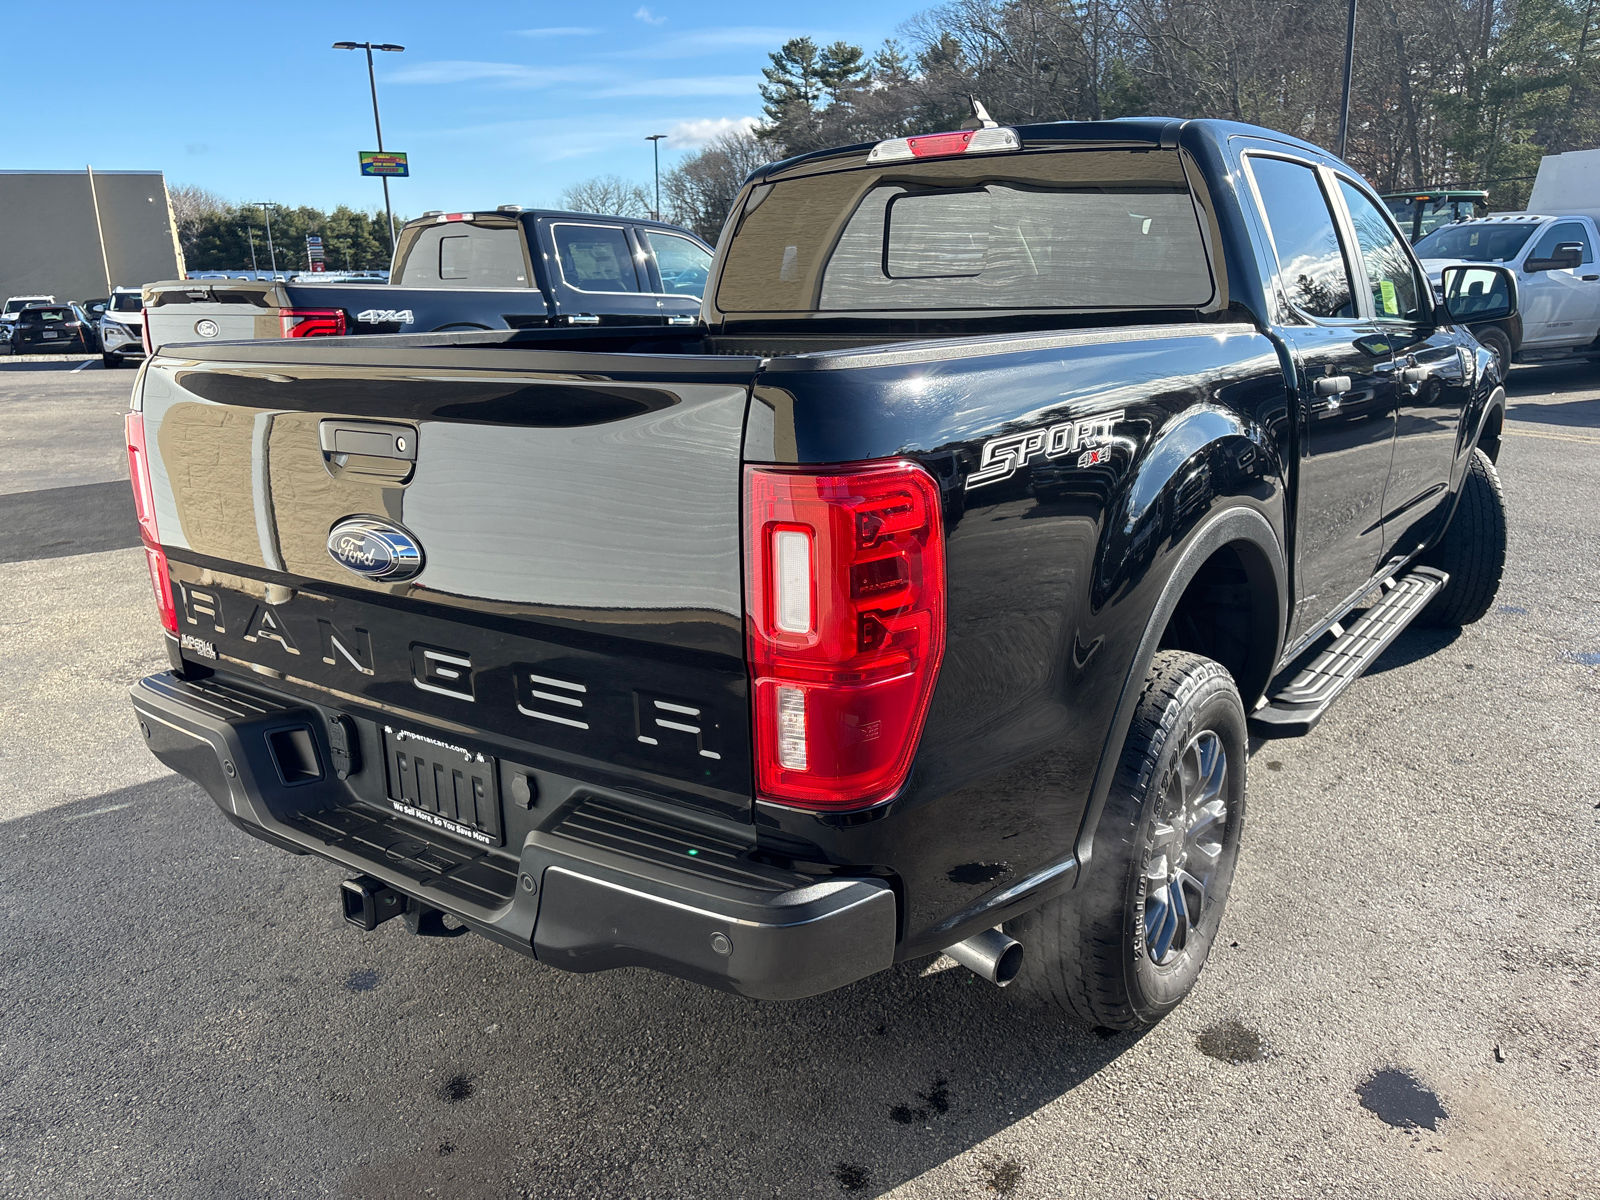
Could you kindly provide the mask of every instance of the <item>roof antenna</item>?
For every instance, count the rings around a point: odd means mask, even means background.
[[[965,130],[974,130],[992,128],[997,128],[998,124],[990,115],[984,106],[975,96],[968,94],[973,116],[960,127]]]

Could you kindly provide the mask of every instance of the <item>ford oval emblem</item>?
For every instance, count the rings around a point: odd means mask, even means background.
[[[332,558],[346,568],[366,578],[382,582],[398,582],[416,577],[425,565],[421,546],[411,534],[395,523],[374,516],[357,516],[344,519],[334,525],[328,535],[327,548]]]
[[[194,329],[196,334],[203,338],[215,338],[220,331],[218,324],[210,319],[204,318],[196,322]]]

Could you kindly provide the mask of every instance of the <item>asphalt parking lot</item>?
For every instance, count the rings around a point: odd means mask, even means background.
[[[1462,633],[1407,632],[1308,739],[1261,744],[1252,756],[1244,853],[1217,951],[1191,1000],[1145,1036],[1109,1035],[1039,1018],[947,960],[919,961],[809,1002],[756,1004],[641,971],[569,976],[474,939],[413,939],[398,921],[362,936],[336,914],[339,867],[278,852],[231,829],[199,788],[169,773],[145,751],[125,696],[128,683],[166,664],[127,492],[121,421],[134,373],[0,359],[0,714],[0,1007],[0,1191],[9,1196],[870,1197],[1580,1197],[1600,1189],[1594,1114],[1600,1110],[1600,769],[1600,369],[1586,365],[1517,368],[1501,466],[1514,542],[1497,609]]]

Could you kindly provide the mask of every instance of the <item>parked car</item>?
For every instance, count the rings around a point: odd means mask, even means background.
[[[56,303],[54,296],[44,295],[34,295],[30,296],[18,296],[8,297],[0,311],[0,319],[13,319],[18,312],[32,304],[52,304]]]
[[[1443,226],[1486,215],[1488,211],[1488,193],[1482,190],[1460,189],[1425,189],[1420,191],[1385,193],[1382,197],[1403,233],[1413,242]]]
[[[101,352],[101,346],[96,315],[92,313],[84,304],[74,302],[70,304],[78,322],[85,352],[93,354]]]
[[[1592,217],[1575,215],[1555,217],[1522,213],[1497,215],[1441,228],[1417,242],[1414,248],[1436,287],[1445,266],[1463,263],[1498,263],[1511,268],[1520,298],[1516,314],[1491,321],[1472,321],[1468,327],[1493,354],[1503,379],[1512,363],[1579,355],[1600,360],[1600,264],[1596,263],[1597,229]],[[1499,299],[1485,291],[1475,301],[1489,307],[1498,307]],[[1480,289],[1491,286],[1480,279]]]
[[[190,345],[160,349],[143,372],[128,423],[131,475],[171,668],[131,689],[142,737],[161,762],[206,787],[229,821],[274,846],[343,864],[345,917],[365,930],[401,915],[416,934],[476,933],[567,971],[644,966],[754,997],[805,997],[944,950],[990,981],[1017,984],[1099,1026],[1136,1029],[1160,1019],[1188,993],[1215,941],[1244,831],[1248,737],[1303,736],[1412,620],[1457,627],[1490,610],[1505,561],[1505,517],[1496,468],[1505,390],[1453,306],[1481,282],[1515,315],[1504,265],[1446,267],[1440,301],[1377,195],[1345,164],[1304,141],[1244,124],[1148,119],[971,129],[812,153],[755,171],[739,194],[707,280],[701,322]],[[570,257],[585,284],[639,276],[631,238],[596,237]],[[500,249],[477,259],[462,221],[411,248],[499,279]]]
[[[129,359],[143,359],[145,352],[143,337],[144,312],[141,288],[117,287],[110,298],[98,326],[103,364],[108,370],[120,367]]]
[[[491,212],[432,213],[406,224],[399,235],[390,285],[368,282],[311,283],[303,276],[288,282],[175,281],[146,286],[144,294],[153,343],[379,333],[532,328],[554,325],[695,324],[712,254],[711,248],[689,231],[659,222],[574,213],[530,211],[508,206]]]
[[[82,353],[87,346],[78,312],[69,304],[39,304],[30,304],[13,315],[11,340],[14,354],[34,352],[59,353]]]

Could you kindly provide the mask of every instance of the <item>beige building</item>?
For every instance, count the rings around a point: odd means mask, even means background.
[[[0,170],[0,297],[45,293],[63,301],[104,297],[116,286],[136,287],[150,282],[184,277],[183,265],[163,174],[158,171],[30,171]]]

